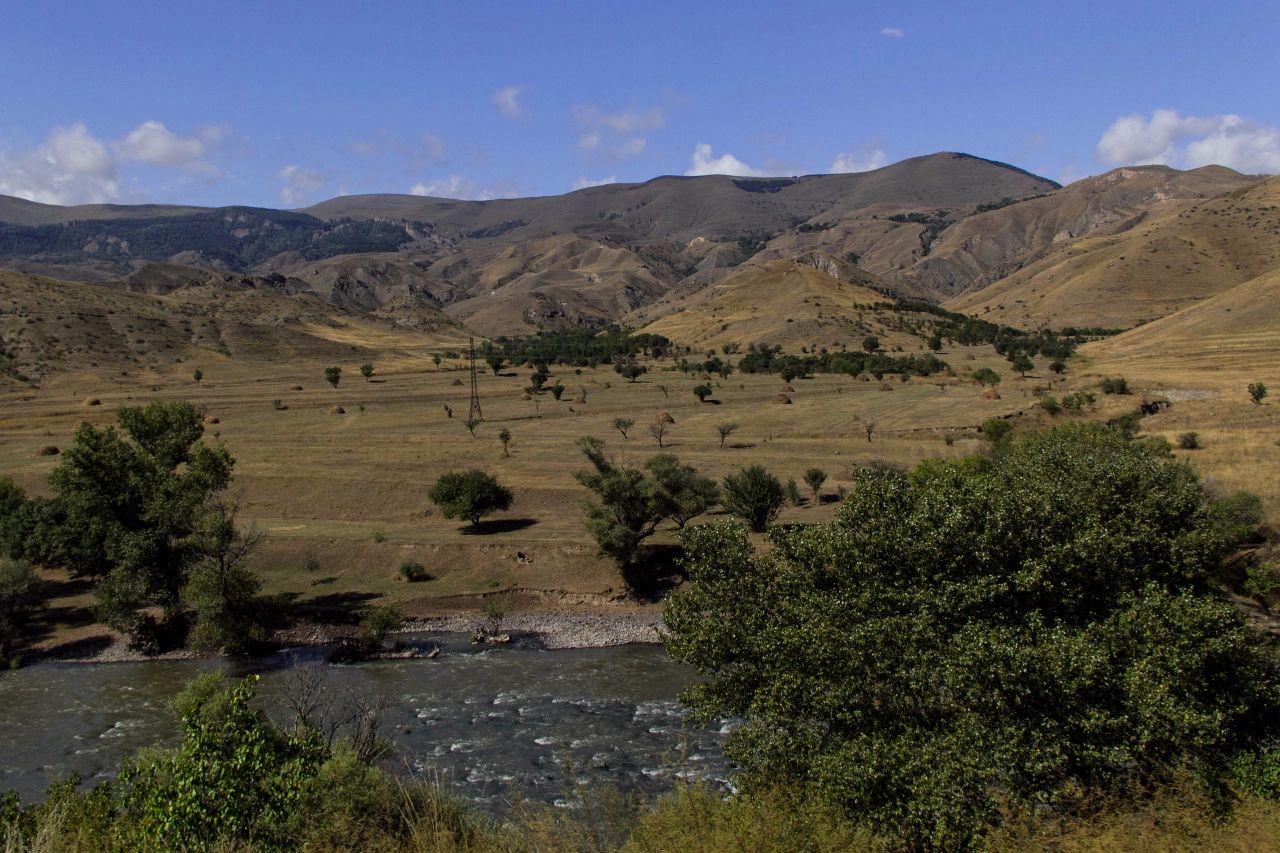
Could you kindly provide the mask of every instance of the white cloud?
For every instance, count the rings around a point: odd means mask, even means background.
[[[899,39],[903,38],[906,34],[904,29],[896,27],[885,27],[880,30],[880,35],[891,38]]]
[[[753,168],[728,152],[717,157],[713,156],[713,150],[711,145],[702,143],[697,145],[691,158],[691,166],[684,175],[693,176],[717,174],[739,176],[761,176],[765,173]]]
[[[880,148],[858,153],[850,152],[837,155],[829,168],[830,173],[851,173],[871,171],[883,167],[887,161],[886,152]]]
[[[466,200],[489,200],[497,198],[511,198],[517,195],[516,188],[503,184],[482,185],[472,179],[456,174],[443,179],[427,182],[420,182],[410,187],[409,194],[413,195]]]
[[[643,108],[633,105],[619,112],[609,114],[593,104],[574,106],[573,113],[576,121],[583,130],[577,145],[582,150],[602,153],[608,160],[620,160],[636,156],[645,150],[647,143],[647,133],[665,127],[668,111],[662,106]]]
[[[330,176],[322,171],[290,164],[283,167],[277,174],[277,179],[283,183],[280,192],[281,204],[287,208],[303,206],[310,198],[312,194],[321,189],[329,180]]]
[[[56,127],[51,130],[43,143],[31,150],[14,154],[0,151],[0,193],[48,204],[106,203],[120,200],[121,182],[117,164],[105,145],[89,133],[85,124],[77,122],[69,127]]]
[[[616,176],[612,174],[600,179],[593,179],[585,177],[580,177],[574,181],[573,189],[577,190],[611,184],[618,182]]]
[[[121,160],[182,169],[217,176],[217,170],[205,161],[206,143],[202,137],[182,137],[167,129],[163,123],[148,119],[115,144],[114,148]],[[204,128],[204,137],[218,142],[226,130],[215,126]]]
[[[1121,117],[1106,129],[1097,145],[1097,159],[1108,165],[1164,164],[1180,168],[1192,168],[1212,164],[1222,165],[1246,173],[1280,173],[1280,128],[1257,123],[1233,114],[1202,117],[1180,115],[1176,110],[1157,109],[1148,118],[1139,113]]]
[[[519,118],[525,113],[518,100],[527,87],[523,85],[513,85],[500,88],[493,92],[492,99],[500,114],[508,118],[515,119]]]

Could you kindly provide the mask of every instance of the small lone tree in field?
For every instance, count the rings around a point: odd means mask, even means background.
[[[617,366],[617,372],[631,383],[634,383],[639,376],[647,372],[647,368],[641,365],[635,364],[622,364]]]
[[[1066,369],[1066,364],[1061,360],[1056,359],[1050,362],[1049,367],[1050,371],[1058,375],[1060,375],[1064,373]]]
[[[1028,372],[1034,369],[1034,362],[1026,353],[1019,351],[1010,359],[1012,369],[1017,372],[1024,378]]]
[[[496,377],[502,369],[506,360],[504,356],[495,353],[487,355],[485,358],[486,363],[490,368]]]
[[[994,445],[1001,445],[1011,435],[1013,428],[1012,423],[1005,418],[992,418],[982,424],[981,431],[986,439]]]
[[[440,366],[442,361],[442,357],[439,353],[435,353],[432,357],[432,361],[434,365],[438,370]]]
[[[1001,378],[997,372],[989,368],[981,368],[973,372],[972,377],[981,386],[988,386],[993,387],[1001,383]]]
[[[865,351],[869,353],[873,353],[880,349],[880,343],[878,338],[873,335],[867,335],[862,342],[862,346]]]
[[[777,515],[783,505],[785,494],[781,482],[761,465],[754,465],[725,476],[723,483],[723,506],[731,513],[743,519],[754,532],[762,532]]]
[[[813,498],[815,505],[818,503],[819,493],[822,486],[827,478],[827,474],[822,470],[816,467],[811,467],[804,473],[803,478],[805,482],[813,492]]]
[[[664,441],[667,433],[670,427],[670,423],[660,420],[650,425],[649,430],[650,435],[655,439],[660,449],[665,447]]]
[[[698,398],[700,402],[705,402],[706,398],[710,396],[713,390],[709,384],[700,384],[693,389],[694,395]]]
[[[443,409],[447,417],[451,419],[453,416],[453,410],[451,406],[447,402],[443,404]]]
[[[359,370],[363,378],[367,381],[370,379],[374,372],[374,365],[367,362],[359,366]]]
[[[477,469],[458,472],[449,472],[441,476],[428,492],[428,498],[439,507],[443,516],[448,519],[469,521],[473,530],[478,528],[481,518],[494,512],[509,509],[513,500],[513,493],[490,475]]]
[[[324,369],[324,375],[326,380],[335,390],[340,381],[342,372],[341,368],[337,366],[331,366]]]
[[[554,385],[550,386],[549,390],[556,401],[560,401],[565,390],[565,386],[558,380]]]
[[[204,374],[203,370],[197,367],[193,372],[193,379],[197,385],[201,384]]]
[[[720,448],[724,448],[726,439],[741,427],[738,423],[728,422],[717,425],[716,429],[719,436]]]
[[[934,334],[928,338],[928,345],[931,351],[936,352],[941,351],[943,344],[943,340],[940,335]]]
[[[1111,377],[1103,379],[1099,386],[1104,394],[1113,395],[1126,395],[1131,393],[1126,380],[1124,377]]]
[[[1251,401],[1255,404],[1260,405],[1268,393],[1265,384],[1259,381],[1259,382],[1250,383],[1247,388]]]
[[[620,433],[625,441],[628,437],[628,430],[634,426],[634,419],[621,417],[613,419],[612,427]]]
[[[504,426],[498,433],[498,438],[502,445],[504,458],[509,456],[509,446],[512,436],[510,430]]]
[[[866,420],[863,424],[867,441],[868,443],[872,443],[872,437],[877,425],[877,422],[873,420]]]

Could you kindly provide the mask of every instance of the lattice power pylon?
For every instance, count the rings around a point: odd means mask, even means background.
[[[465,425],[474,437],[476,429],[483,420],[483,416],[479,396],[477,367],[476,362],[476,353],[474,343],[474,338],[469,338],[470,382],[470,400],[469,413]]]

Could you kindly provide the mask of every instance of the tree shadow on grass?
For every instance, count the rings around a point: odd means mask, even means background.
[[[683,555],[683,548],[678,544],[645,545],[636,565],[623,570],[623,580],[633,599],[640,602],[653,603],[660,601],[673,589],[687,578],[678,561]]]
[[[309,619],[323,624],[348,625],[358,624],[363,607],[371,601],[383,597],[378,593],[353,591],[333,593],[293,602],[287,612],[291,617]]]
[[[730,443],[725,446],[729,449],[750,449],[756,447],[756,443]]]
[[[468,525],[462,528],[461,532],[465,535],[487,535],[501,533],[513,532],[526,529],[538,523],[536,519],[530,518],[512,518],[508,519],[496,519],[482,520],[479,524],[474,526]]]

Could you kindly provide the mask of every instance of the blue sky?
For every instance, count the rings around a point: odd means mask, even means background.
[[[7,2],[0,31],[0,192],[53,203],[147,201],[299,207],[340,193],[406,192],[474,198],[561,193],[594,182],[702,172],[789,174],[859,170],[938,150],[959,150],[1012,163],[1064,182],[1123,163],[1165,162],[1182,168],[1216,161],[1250,172],[1280,172],[1280,2],[918,2],[914,3],[422,2],[75,2]]]

